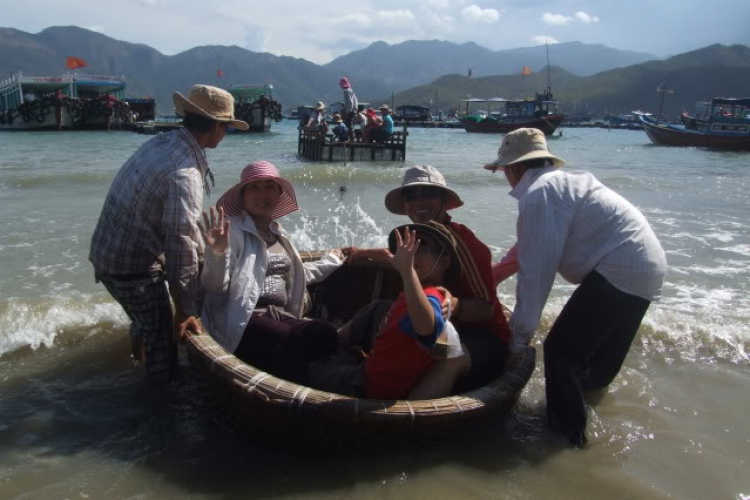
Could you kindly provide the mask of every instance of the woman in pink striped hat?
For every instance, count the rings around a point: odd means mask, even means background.
[[[338,342],[335,327],[322,321],[301,319],[306,285],[324,279],[343,263],[346,253],[350,259],[365,256],[364,251],[353,249],[335,250],[318,261],[303,264],[299,254],[276,220],[298,209],[294,189],[288,181],[282,178],[274,165],[266,161],[256,161],[243,168],[239,183],[226,192],[210,210],[210,217],[204,213],[204,224],[201,229],[206,245],[205,262],[200,281],[206,292],[201,319],[204,326],[220,345],[247,363],[286,379],[301,383],[307,381],[307,361],[335,352]]]

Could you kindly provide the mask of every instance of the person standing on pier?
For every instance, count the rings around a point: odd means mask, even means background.
[[[351,83],[347,77],[341,77],[339,84],[343,90],[344,96],[344,114],[343,119],[348,130],[351,131],[354,118],[358,111],[358,100],[356,95],[353,90]]]
[[[229,126],[242,130],[248,130],[248,124],[234,118],[234,99],[229,93],[216,87],[197,85],[192,87],[187,98],[176,92],[173,98],[177,114],[183,116],[183,127],[156,136],[145,143],[127,160],[116,176],[106,198],[91,242],[89,258],[94,267],[96,281],[102,282],[112,296],[124,309],[131,321],[130,331],[134,358],[145,365],[148,380],[161,384],[175,377],[177,365],[176,343],[188,329],[197,331],[197,302],[200,242],[198,220],[201,214],[203,191],[208,191],[206,176],[212,177],[203,150],[216,148],[223,139]],[[170,295],[176,309],[173,317]]]

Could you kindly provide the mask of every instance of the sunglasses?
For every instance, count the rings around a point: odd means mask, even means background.
[[[404,201],[409,202],[416,200],[418,198],[436,198],[442,196],[442,188],[434,187],[426,186],[428,187],[406,187],[401,190],[401,196]]]

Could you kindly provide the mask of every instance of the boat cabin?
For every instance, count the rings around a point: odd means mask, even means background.
[[[394,118],[401,121],[432,121],[431,109],[428,107],[413,105],[403,105],[395,108]]]
[[[264,85],[230,85],[226,90],[235,98],[235,104],[252,103],[264,96],[268,96],[269,100],[271,99],[273,89],[273,85],[269,84]]]

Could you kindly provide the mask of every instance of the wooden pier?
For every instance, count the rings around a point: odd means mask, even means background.
[[[404,125],[403,130],[394,132],[388,139],[383,142],[368,143],[359,141],[347,142],[334,142],[333,134],[313,128],[299,127],[298,132],[298,154],[307,160],[319,161],[406,161],[406,139],[408,135],[407,125]]]

